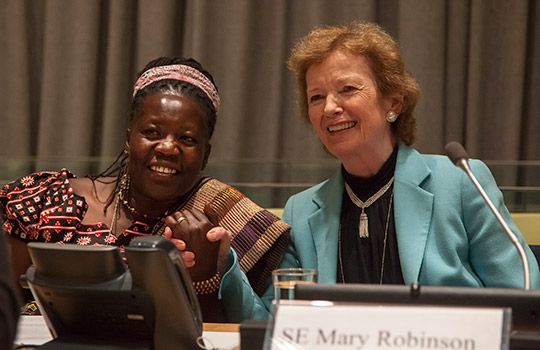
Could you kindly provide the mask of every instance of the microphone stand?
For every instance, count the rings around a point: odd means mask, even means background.
[[[456,165],[463,169],[468,175],[471,179],[473,183],[492,211],[495,215],[497,219],[504,229],[506,233],[518,251],[519,254],[522,261],[524,272],[524,280],[525,284],[524,289],[526,290],[530,290],[530,272],[528,260],[525,251],[518,240],[515,234],[511,230],[483,189],[471,171],[466,158],[462,158],[456,161]]]

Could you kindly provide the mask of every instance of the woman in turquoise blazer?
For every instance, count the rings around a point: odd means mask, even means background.
[[[465,172],[454,166],[447,157],[434,155],[423,155],[402,143],[398,151],[394,186],[395,200],[394,205],[397,239],[403,276],[406,284],[417,282],[423,285],[498,287],[511,287],[520,288],[524,286],[523,267],[517,251]],[[289,248],[283,259],[280,267],[301,267],[318,269],[320,283],[336,283],[339,220],[344,185],[342,175],[338,173],[328,180],[290,198],[284,210],[283,218],[292,228]],[[525,249],[530,265],[532,287],[538,289],[540,285],[538,266],[535,258],[504,205],[503,197],[486,165],[478,160],[471,160],[470,165],[474,174],[513,232],[518,234],[519,241]]]
[[[420,94],[417,82],[404,68],[397,43],[377,24],[354,22],[345,27],[318,27],[297,43],[288,62],[289,68],[296,74],[300,106],[304,117],[313,127],[327,150],[342,162],[340,170],[330,179],[290,198],[285,206],[283,218],[291,227],[290,241],[279,267],[300,267],[317,269],[319,283],[352,283],[407,284],[419,281],[420,285],[524,288],[524,272],[519,253],[467,175],[444,156],[422,155],[411,147],[417,137],[414,110]],[[234,263],[222,282],[221,291],[230,312],[237,312],[239,318],[266,318],[273,294],[270,288],[262,299],[255,298]],[[503,197],[486,165],[477,160],[470,160],[471,169],[524,248],[529,262],[532,288],[540,288],[540,275],[535,258],[513,221],[503,201]]]
[[[395,198],[395,222],[402,272],[406,285],[417,281],[422,285],[445,286],[502,287],[522,288],[524,284],[523,268],[519,255],[493,214],[465,173],[451,163],[447,157],[435,155],[423,155],[402,143],[398,149],[394,188]],[[289,246],[280,264],[279,268],[294,267],[312,268],[318,270],[318,283],[336,283],[338,259],[338,240],[339,222],[344,184],[343,176],[339,172],[326,181],[291,197],[285,207],[282,219],[292,227]],[[237,320],[267,318],[274,292],[269,288],[261,301],[253,292],[238,268],[234,269],[225,277],[221,292],[228,293],[226,307],[231,315],[236,315]],[[470,160],[469,164],[475,176],[524,248],[529,261],[531,277],[531,288],[540,290],[540,276],[537,261],[512,219],[503,201],[503,197],[486,165],[479,160]]]

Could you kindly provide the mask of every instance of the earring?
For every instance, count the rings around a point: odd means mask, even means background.
[[[386,121],[390,123],[392,123],[396,121],[398,117],[398,116],[395,112],[390,110],[390,111],[387,112],[386,117]]]
[[[127,199],[127,192],[129,191],[130,183],[130,178],[127,172],[123,174],[120,179],[119,189],[119,193],[122,199]]]

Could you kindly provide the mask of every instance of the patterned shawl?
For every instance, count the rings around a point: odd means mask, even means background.
[[[276,268],[283,252],[287,247],[289,239],[290,227],[278,217],[257,205],[236,189],[217,180],[209,177],[203,177],[195,189],[193,194],[185,204],[181,204],[179,209],[196,209],[202,211],[207,202],[212,202],[212,207],[217,214],[220,226],[226,227],[232,234],[231,246],[238,256],[240,268],[245,272],[253,288],[258,295],[262,295],[268,286],[267,282],[272,270]]]

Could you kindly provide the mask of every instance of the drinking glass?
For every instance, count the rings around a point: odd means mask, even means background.
[[[285,268],[283,269],[277,269],[272,272],[272,277],[274,289],[274,299],[278,301],[283,299],[294,300],[294,289],[296,284],[313,284],[317,282],[317,272],[315,269],[297,268]]]

